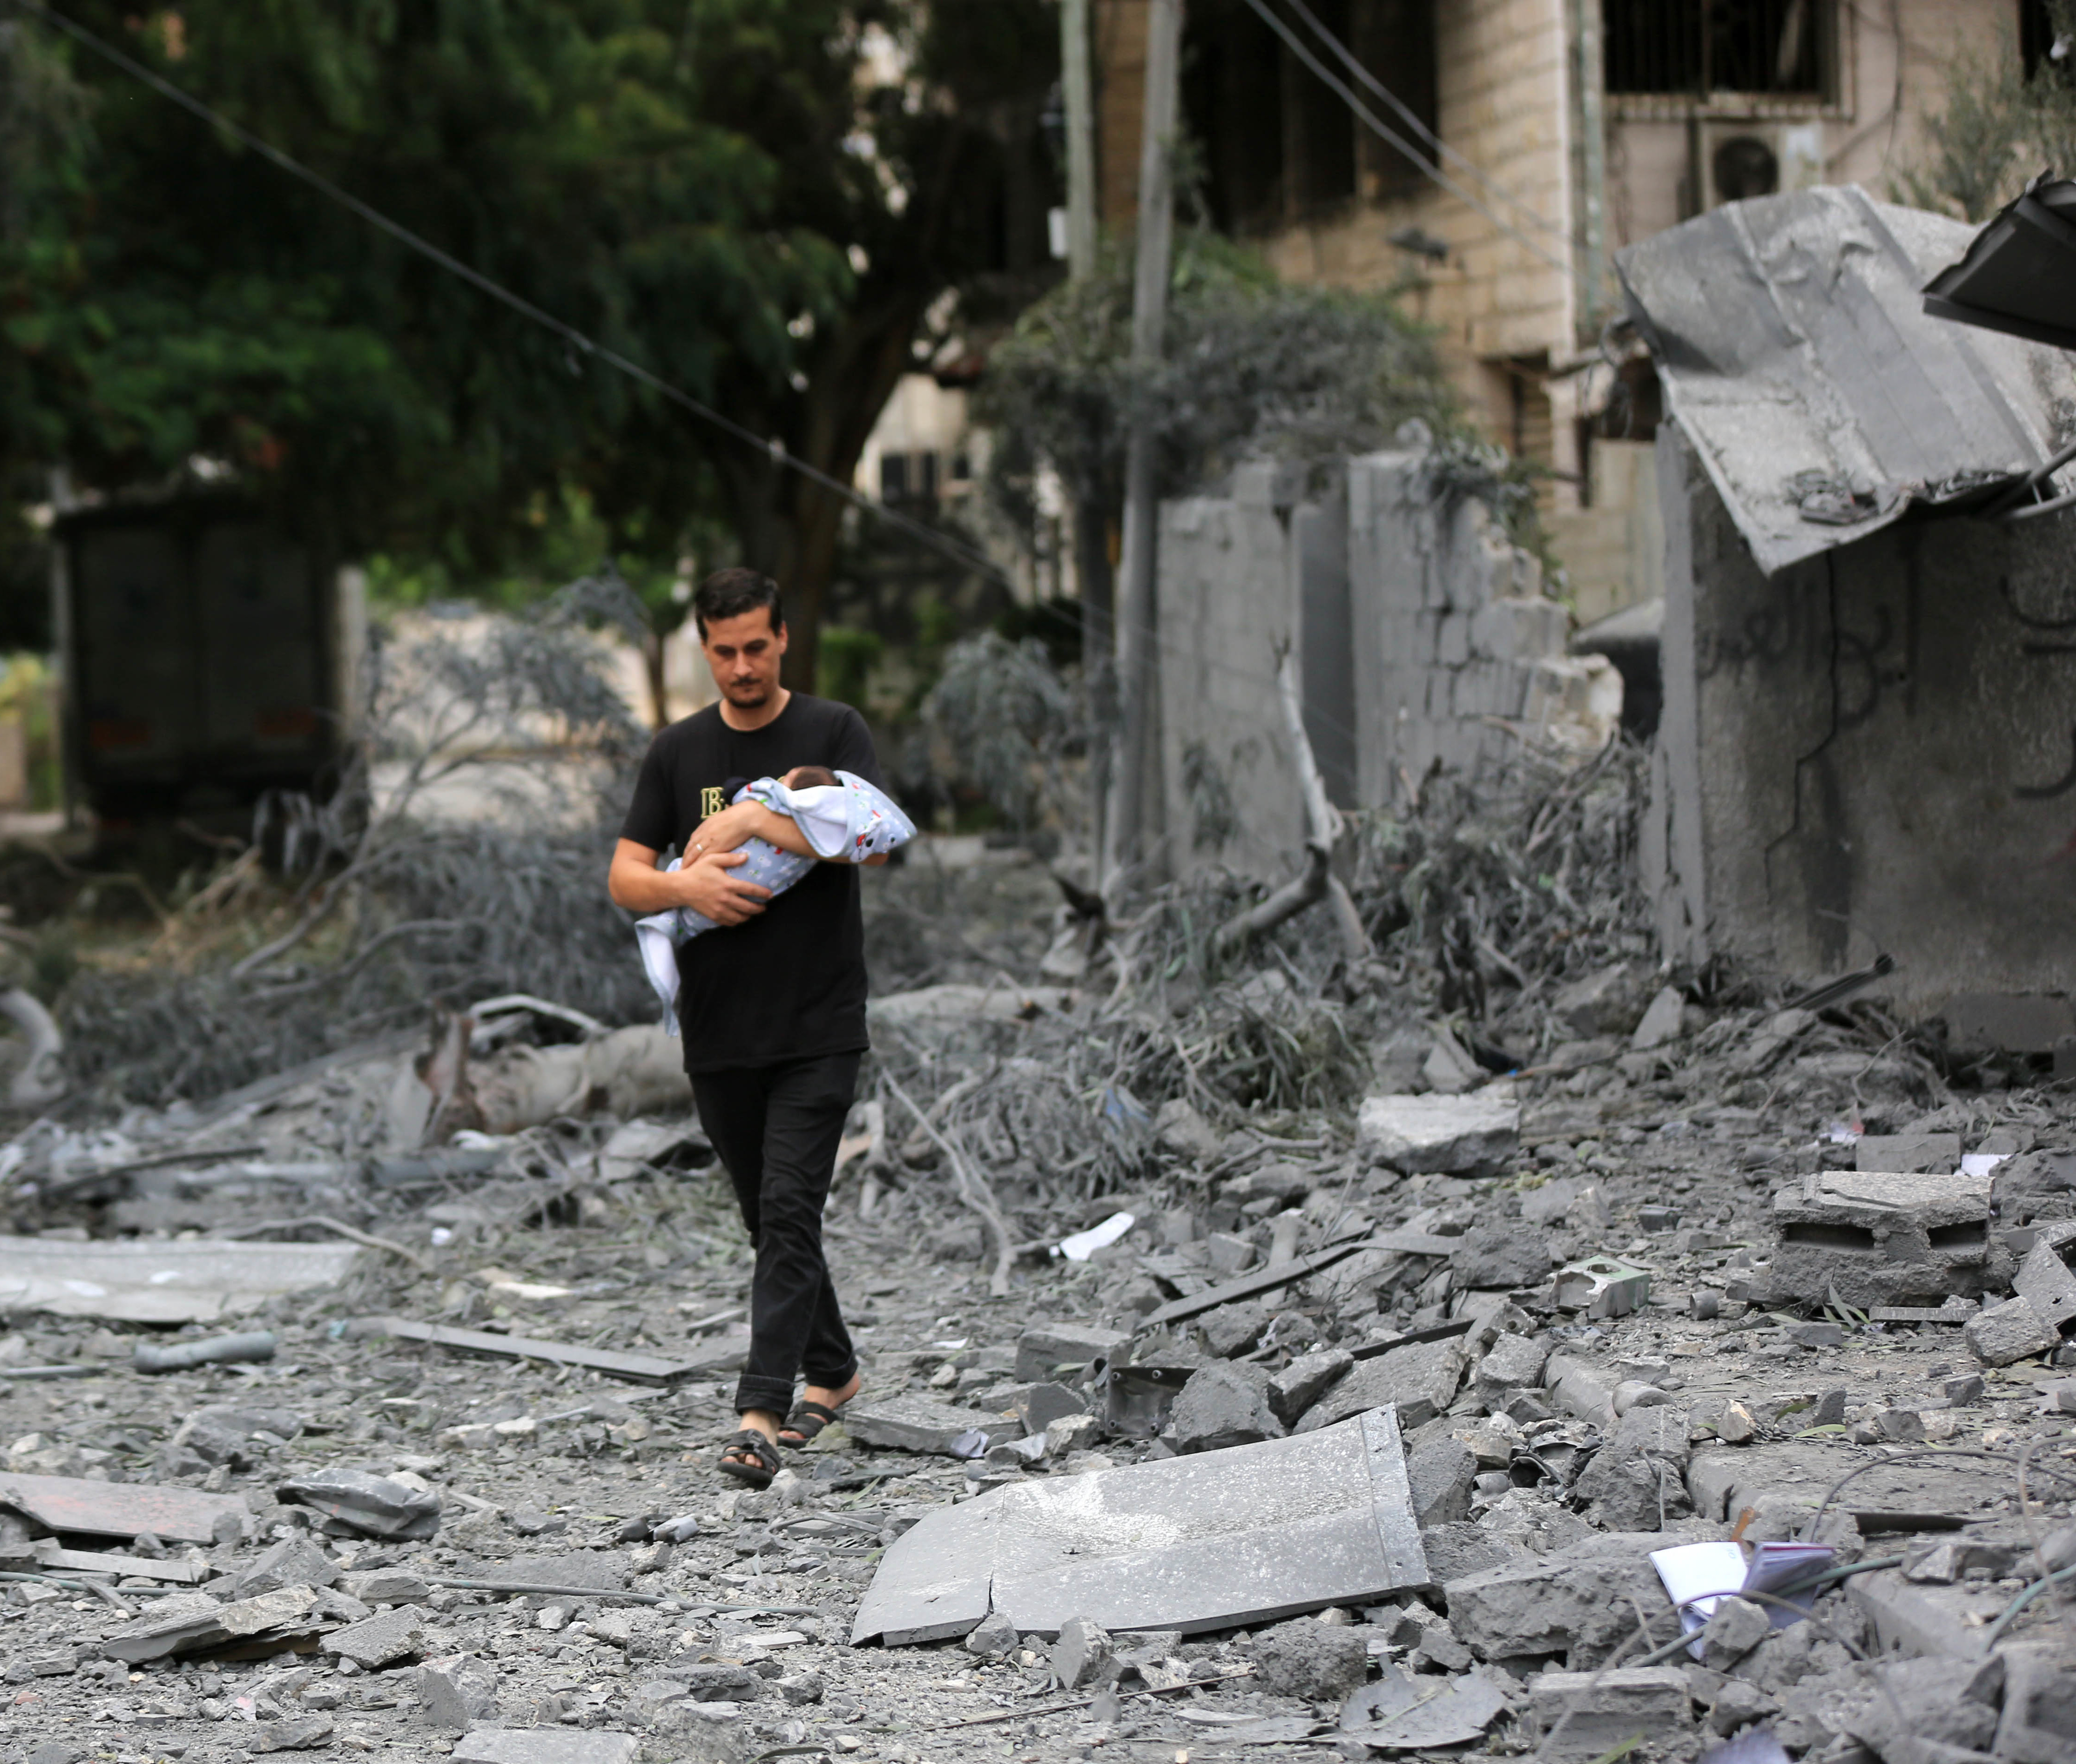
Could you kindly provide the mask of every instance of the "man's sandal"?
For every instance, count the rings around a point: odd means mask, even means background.
[[[781,1442],[795,1449],[803,1449],[828,1425],[838,1421],[837,1409],[804,1398],[795,1404],[780,1428]],[[784,1438],[788,1434],[798,1435],[797,1440]]]
[[[745,1428],[729,1440],[717,1467],[721,1472],[760,1489],[769,1486],[783,1464],[774,1442],[756,1430]]]

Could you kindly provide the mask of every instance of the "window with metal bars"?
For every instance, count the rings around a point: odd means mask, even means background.
[[[1605,89],[1611,94],[1659,95],[1733,93],[1800,98],[1828,102],[1833,98],[1834,0],[1604,0]]]

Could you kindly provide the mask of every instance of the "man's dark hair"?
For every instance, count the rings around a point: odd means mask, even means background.
[[[784,625],[779,589],[775,581],[749,567],[734,567],[713,572],[702,583],[694,596],[692,605],[699,633],[704,641],[709,621],[735,618],[762,608],[768,610],[771,629],[775,633]]]

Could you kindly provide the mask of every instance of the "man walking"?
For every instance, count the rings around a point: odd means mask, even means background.
[[[808,765],[849,771],[883,789],[870,733],[855,709],[783,687],[778,675],[788,641],[776,583],[754,571],[735,567],[712,575],[694,596],[693,614],[720,701],[658,733],[645,758],[608,877],[611,899],[637,915],[689,906],[716,927],[680,944],[678,1005],[686,1065],[703,1126],[730,1177],[755,1253],[749,1352],[735,1399],[745,1425],[725,1450],[720,1469],[757,1488],[768,1484],[780,1466],[778,1444],[805,1445],[858,1388],[857,1362],[824,1257],[820,1219],[866,1036],[866,991],[858,880],[849,862],[826,861],[779,896],[733,875],[753,836],[800,856],[815,855],[795,821],[754,803],[729,803],[741,784]],[[660,853],[675,845],[683,861],[675,874],[656,868]],[[795,1377],[804,1373],[803,1401],[793,1405]]]

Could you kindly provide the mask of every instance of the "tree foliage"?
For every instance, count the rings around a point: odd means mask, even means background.
[[[1247,458],[1270,454],[1308,463],[1381,444],[1407,417],[1442,417],[1451,405],[1430,342],[1389,296],[1284,284],[1252,255],[1204,230],[1183,234],[1175,255],[1165,355],[1148,368],[1131,362],[1131,264],[1123,250],[1106,251],[1095,275],[1060,288],[1028,309],[990,360],[976,412],[1001,438],[990,464],[990,493],[1026,525],[1040,467],[1056,470],[1077,504],[1096,506],[1113,525],[1121,516],[1126,438],[1136,414],[1147,413],[1159,441],[1159,493],[1181,495]]]
[[[1915,163],[1897,178],[1891,193],[1899,200],[1979,223],[2016,196],[2027,181],[2044,169],[2061,176],[2076,176],[2076,53],[2045,58],[2029,75],[2020,64],[2017,48],[2007,33],[1985,56],[1963,44],[1949,63],[1943,108],[1926,123],[1925,139]],[[2076,0],[2047,0],[2058,47],[2076,43]]]
[[[108,0],[80,0],[73,15],[129,54],[471,267],[845,481],[939,295],[1004,259],[1001,189],[1012,160],[1032,179],[1037,110],[1050,80],[1039,0],[931,10],[915,0],[452,0],[433,8],[371,0],[226,0],[203,12],[135,13]],[[703,513],[726,521],[741,555],[788,576],[805,670],[839,505],[755,447],[706,425],[387,237],[76,44],[24,21],[6,44],[10,158],[0,241],[0,471],[64,465],[87,484],[119,488],[213,462],[358,550],[438,561],[463,580],[523,557],[573,492],[604,527],[614,552],[671,561]]]

